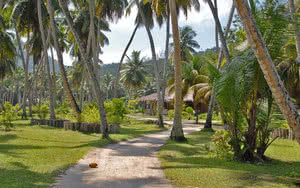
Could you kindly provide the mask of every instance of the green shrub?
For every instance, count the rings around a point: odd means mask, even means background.
[[[188,119],[188,113],[186,111],[182,111],[182,119]]]
[[[99,123],[100,121],[100,116],[97,104],[93,103],[91,104],[89,104],[84,107],[83,110],[81,114],[81,120],[82,122],[91,123]]]
[[[127,109],[123,100],[122,99],[114,98],[111,102],[105,103],[105,107],[109,123],[122,123],[120,122],[124,119],[126,112],[127,114]]]
[[[169,119],[173,119],[174,117],[174,110],[168,110],[168,117]]]
[[[215,153],[218,158],[229,158],[231,157],[230,153],[232,150],[232,148],[230,144],[229,143],[231,139],[230,133],[228,131],[224,130],[219,130],[221,131],[217,131],[212,137],[213,148],[213,152]]]
[[[46,119],[47,115],[49,112],[49,107],[45,104],[38,106],[38,117],[41,119]]]
[[[56,115],[60,118],[62,119],[66,119],[67,115],[70,114],[70,108],[68,103],[65,102],[63,103],[58,107],[55,109]]]
[[[194,114],[194,111],[192,107],[187,107],[185,110],[186,114],[187,113],[189,121],[193,116]]]
[[[133,111],[135,112],[139,110],[138,108],[139,98],[135,98],[137,99],[132,99],[128,101],[128,108]]]
[[[105,103],[104,103],[106,114],[107,119],[108,123],[121,123],[124,118],[126,113],[127,113],[127,109],[123,100],[119,99],[113,99],[112,101]],[[98,108],[98,106],[96,103],[92,103],[85,106],[83,110],[81,115],[81,119],[83,122],[92,123],[99,123],[100,121],[100,116]]]
[[[18,116],[19,105],[18,104],[15,106],[11,105],[9,102],[5,102],[4,106],[4,110],[1,112],[0,117],[0,123],[5,126],[5,130],[8,131],[11,127],[12,129],[13,125],[12,121],[16,120]]]

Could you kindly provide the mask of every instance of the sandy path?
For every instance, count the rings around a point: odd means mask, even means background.
[[[98,148],[89,152],[84,158],[78,161],[77,165],[70,168],[62,175],[56,179],[56,183],[52,185],[52,187],[81,188],[97,187],[98,188],[148,188],[152,187],[157,188],[168,188],[172,187],[169,181],[165,179],[163,171],[160,167],[160,162],[156,156],[156,152],[167,140],[170,132],[168,131],[150,134],[143,137],[108,145],[103,148]],[[200,128],[192,127],[188,127],[183,129],[185,133],[190,133],[194,131],[200,130]],[[93,162],[97,162],[100,168],[92,169],[87,166]]]

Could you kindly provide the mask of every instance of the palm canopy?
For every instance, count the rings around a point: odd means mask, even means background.
[[[187,61],[192,58],[191,55],[196,53],[196,49],[200,48],[200,46],[196,40],[193,39],[197,36],[197,33],[189,26],[179,27],[180,45],[181,53],[181,57],[183,61]],[[174,48],[174,43],[170,43],[171,47]]]
[[[78,33],[85,45],[86,46],[88,42],[90,22],[90,18],[89,11],[82,10],[78,12],[78,13],[74,19],[74,27],[78,32]],[[107,45],[109,44],[109,40],[106,36],[102,31],[106,31],[110,31],[108,22],[102,19],[98,20],[99,19],[95,19],[95,32],[97,32],[98,28],[98,22],[99,22],[100,29],[101,31],[100,34],[98,42],[99,40],[101,46]],[[79,49],[75,41],[75,39],[71,31],[69,30],[66,32],[68,33],[68,37],[67,38],[69,42],[70,54],[73,56],[77,56],[81,53],[79,53]],[[89,55],[92,56],[92,54]]]
[[[16,55],[16,50],[13,41],[12,36],[13,35],[6,31],[6,25],[3,21],[3,19],[0,15],[0,78],[2,79],[8,74],[12,73],[15,66],[14,60]]]
[[[161,27],[163,23],[163,16],[157,16],[153,10],[150,2],[146,2],[142,0],[140,1],[139,1],[141,8],[145,16],[146,20],[146,25],[151,29],[154,27],[155,23],[155,22]],[[138,12],[136,17],[135,20],[135,24],[139,26],[139,27],[143,27],[145,25],[142,20],[141,14]],[[135,0],[131,0],[128,5],[127,8],[127,14],[128,16],[131,12],[131,9],[135,6],[136,6]],[[138,11],[140,11],[139,9]]]
[[[131,88],[133,89],[140,88],[146,81],[145,75],[146,75],[145,67],[143,63],[144,63],[144,58],[142,58],[140,57],[141,53],[140,51],[133,51],[131,57],[127,62],[125,65],[124,70],[121,71],[121,80],[123,83],[125,87]]]
[[[194,55],[190,61],[189,62],[185,62],[183,63],[182,72],[182,82],[183,88],[182,92],[183,96],[184,97],[188,95],[193,95],[194,102],[194,106],[196,107],[201,103],[208,103],[209,99],[211,95],[211,87],[209,73],[207,70],[205,62],[208,60],[203,56]],[[168,86],[169,93],[173,93],[175,92],[175,88],[174,79],[172,79],[168,81]]]

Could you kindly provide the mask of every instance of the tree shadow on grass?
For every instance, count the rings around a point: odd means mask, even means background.
[[[35,149],[43,149],[47,147],[38,146],[26,145],[4,144],[0,144],[0,154],[3,154],[14,157],[20,157],[21,153],[16,153],[16,150],[22,150],[26,149],[30,150]]]
[[[45,187],[51,183],[52,183],[51,176],[52,178],[52,174],[48,173],[39,173],[31,171],[28,167],[23,164],[19,162],[12,162],[11,165],[11,169],[3,168],[0,167],[0,187]]]
[[[7,134],[5,135],[0,135],[0,143],[4,143],[9,141],[12,140],[16,139],[18,137],[14,134]]]
[[[251,186],[255,185],[260,186],[275,183],[288,186],[295,186],[295,184],[300,178],[300,161],[294,162],[287,162],[273,159],[269,162],[260,165],[244,163],[237,161],[233,161],[221,159],[216,158],[212,156],[204,145],[196,145],[191,142],[191,144],[180,145],[178,144],[169,143],[167,148],[166,146],[163,151],[173,151],[180,152],[181,157],[175,157],[171,155],[161,155],[162,159],[170,164],[162,168],[167,169],[197,169],[201,170],[210,169],[220,169],[228,171],[231,174],[232,178],[236,179],[238,187]],[[207,143],[205,140],[204,144]]]

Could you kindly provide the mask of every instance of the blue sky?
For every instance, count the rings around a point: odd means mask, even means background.
[[[110,45],[104,47],[103,49],[104,53],[100,55],[100,59],[106,64],[119,62],[124,49],[125,48],[134,28],[134,21],[137,11],[133,10],[130,16],[122,18],[118,23],[114,23],[110,25],[111,32],[106,33],[110,41]],[[179,18],[179,26],[189,25],[196,31],[198,35],[196,39],[201,47],[199,50],[204,50],[215,46],[215,26],[213,18],[208,5],[202,2],[201,3],[201,8],[200,12],[191,11],[187,19],[182,14]],[[148,38],[146,34],[145,28],[141,27],[137,32],[133,42],[127,54],[129,54],[134,50],[138,50],[142,51],[143,56],[151,57],[150,47]],[[166,30],[165,29],[165,24],[160,29],[157,25],[152,31],[152,32],[155,43],[156,49],[156,53],[159,54],[164,51]],[[219,15],[223,28],[226,24],[227,20],[230,10],[232,4],[232,0],[218,0],[219,11]],[[72,59],[67,55],[69,54],[64,54],[64,60],[66,65],[72,65]]]

